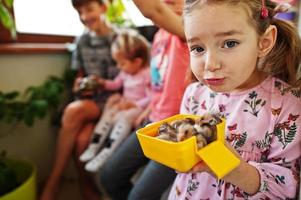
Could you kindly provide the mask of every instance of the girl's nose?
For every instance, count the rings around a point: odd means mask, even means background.
[[[221,65],[219,61],[217,60],[219,60],[217,54],[213,52],[209,52],[211,53],[207,53],[205,63],[205,70],[212,71],[212,72],[220,69],[221,67]]]

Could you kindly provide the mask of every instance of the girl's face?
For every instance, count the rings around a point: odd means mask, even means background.
[[[184,16],[184,26],[186,37],[190,51],[190,58],[191,68],[196,77],[214,91],[219,92],[232,92],[245,90],[254,87],[263,80],[263,73],[258,72],[257,64],[259,53],[258,37],[255,29],[251,25],[245,8],[229,6],[224,4],[215,4],[213,5],[204,5],[200,8],[196,8]]]
[[[93,31],[97,31],[101,25],[101,15],[104,14],[105,10],[105,6],[101,4],[96,1],[91,1],[77,8],[77,9],[80,19],[85,26],[90,30]]]
[[[136,74],[142,67],[142,62],[141,58],[136,58],[132,60],[126,58],[122,52],[112,51],[112,57],[115,61],[116,62],[119,69],[129,74]]]

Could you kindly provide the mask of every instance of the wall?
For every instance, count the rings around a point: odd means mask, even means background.
[[[50,123],[50,116],[42,120],[37,120],[35,124],[32,128],[29,128],[23,124],[18,124],[14,127],[1,123],[0,124],[0,150],[6,150],[9,156],[12,156],[29,160],[36,164],[38,171],[38,178],[39,182],[44,181],[48,175],[52,164],[57,133],[57,131]],[[49,75],[61,76],[65,68],[69,66],[70,55],[66,53],[67,54],[32,54],[24,55],[20,54],[4,55],[0,55],[0,91],[8,91],[17,90],[21,92],[25,90],[29,86],[41,85]]]

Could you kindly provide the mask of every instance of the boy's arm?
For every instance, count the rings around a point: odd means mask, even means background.
[[[152,0],[148,1],[142,0],[133,0],[136,5],[139,9],[143,15],[151,20],[158,26],[166,30],[171,33],[176,35],[182,38],[183,39],[185,39],[184,31],[183,27],[182,18],[170,9],[165,3],[160,0]]]

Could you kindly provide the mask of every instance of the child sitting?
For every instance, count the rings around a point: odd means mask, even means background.
[[[256,200],[261,199],[296,199],[299,182],[299,176],[301,152],[301,131],[300,126],[301,122],[300,79],[301,44],[299,35],[292,25],[274,17],[277,13],[277,5],[270,0],[249,0],[245,1],[237,0],[186,0],[183,15],[184,29],[190,52],[190,65],[193,72],[199,81],[188,86],[184,95],[181,108],[181,113],[202,115],[208,112],[217,112],[226,119],[225,136],[226,140],[225,145],[240,161],[239,166],[219,180],[204,162],[200,161],[188,173],[179,173],[173,185],[168,200],[180,200],[209,199],[213,200],[232,199]]]
[[[131,131],[133,122],[134,122],[139,114],[143,111],[150,101],[149,89],[150,81],[150,74],[148,65],[149,61],[149,46],[145,38],[138,34],[132,31],[123,31],[117,35],[112,44],[112,56],[121,70],[118,76],[113,80],[97,79],[98,83],[103,86],[105,90],[116,90],[123,89],[123,95],[116,94],[110,97],[106,104],[104,112],[101,118],[97,124],[92,137],[91,142],[86,151],[79,157],[82,162],[90,161],[86,164],[85,169],[92,172],[97,171],[105,161],[121,143]],[[95,156],[100,147],[103,145],[108,135],[110,135],[107,143],[97,156]],[[113,125],[111,133],[110,132]]]
[[[76,48],[72,55],[71,68],[77,71],[77,77],[74,82],[73,89],[74,94],[78,94],[82,82],[85,78],[93,75],[107,79],[113,79],[118,72],[117,68],[111,57],[110,50],[113,33],[110,25],[105,20],[105,15],[107,7],[102,0],[70,0],[86,30],[83,34],[76,39]],[[98,119],[102,111],[104,104],[111,93],[108,91],[101,91],[100,95],[92,96],[95,98],[86,98],[87,96],[81,92],[81,98],[78,98],[71,102],[64,108],[64,112],[61,121],[61,126],[57,139],[54,163],[40,198],[42,200],[55,200],[59,192],[59,186],[63,172],[73,154],[78,158],[87,146],[93,130],[96,118]],[[99,194],[93,182],[88,175],[84,168],[83,164],[77,159],[75,159],[76,168],[78,173],[80,189],[83,199],[91,200],[99,198]]]

